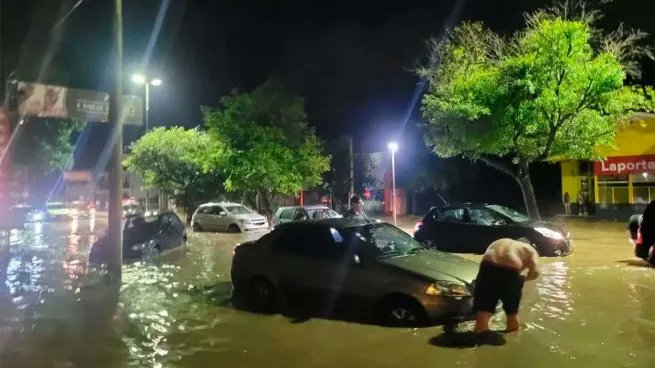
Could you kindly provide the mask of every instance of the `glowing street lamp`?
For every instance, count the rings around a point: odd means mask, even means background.
[[[395,173],[395,154],[398,149],[398,142],[393,141],[388,144],[388,148],[391,152],[392,172],[392,209],[393,223],[395,227],[397,225],[396,214],[396,196]]]
[[[144,85],[145,93],[145,109],[144,118],[145,132],[149,131],[149,120],[150,98],[150,85],[155,86],[159,86],[162,84],[162,80],[157,78],[149,80],[146,76],[142,74],[137,73],[132,75],[132,82],[138,85]],[[146,200],[145,202],[146,210],[148,210],[149,204],[149,191],[146,191]]]

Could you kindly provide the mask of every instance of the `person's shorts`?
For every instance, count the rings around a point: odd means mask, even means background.
[[[523,276],[517,271],[501,267],[488,262],[482,262],[476,279],[476,283],[474,293],[474,310],[484,312],[495,313],[498,301],[502,302],[504,311],[508,315],[514,315],[518,313],[520,301],[522,296],[522,291],[524,280]]]

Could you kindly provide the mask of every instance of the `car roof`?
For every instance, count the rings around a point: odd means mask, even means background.
[[[279,207],[279,210],[294,209],[298,208],[311,209],[331,209],[330,207],[323,205],[306,205],[302,206],[285,206]]]
[[[281,224],[276,227],[281,229],[292,228],[314,227],[318,226],[336,228],[341,228],[339,229],[348,228],[359,227],[371,224],[385,224],[383,223],[373,222],[362,219],[344,218],[331,218],[329,219],[322,219],[310,221],[298,221]]]
[[[207,203],[201,204],[199,207],[215,206],[220,205],[239,206],[244,206],[243,204],[234,202],[209,202]]]
[[[487,207],[491,204],[480,202],[462,202],[460,203],[456,203],[437,206],[432,207],[430,210],[437,209],[464,208],[462,207],[475,208],[480,208]]]

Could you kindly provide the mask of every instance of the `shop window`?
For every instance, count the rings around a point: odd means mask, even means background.
[[[629,189],[627,184],[618,183],[607,184],[603,184],[599,182],[599,200],[601,204],[625,204],[629,203]]]

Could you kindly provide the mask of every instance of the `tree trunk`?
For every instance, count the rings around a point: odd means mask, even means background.
[[[519,166],[519,171],[516,179],[518,182],[522,192],[525,206],[527,213],[532,219],[540,221],[541,219],[540,213],[536,202],[536,198],[531,180],[529,171],[529,167],[527,163],[520,163]]]
[[[272,222],[272,211],[270,201],[270,192],[267,190],[260,190],[260,196],[264,213],[267,218],[269,224],[273,223]]]

